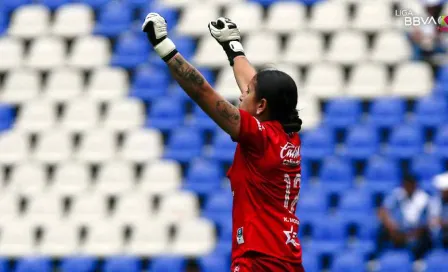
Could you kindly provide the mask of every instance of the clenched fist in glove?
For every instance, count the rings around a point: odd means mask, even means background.
[[[167,22],[163,17],[156,13],[149,13],[146,18],[142,26],[142,30],[146,33],[148,38],[150,42],[153,46],[158,55],[166,62],[170,60],[177,52],[176,47],[172,41],[167,37]]]
[[[211,34],[220,44],[223,48],[226,53],[229,60],[231,67],[234,63],[234,58],[238,56],[245,55],[243,47],[241,43],[241,39],[240,32],[236,24],[227,18],[220,17],[215,21],[210,22],[208,26]]]

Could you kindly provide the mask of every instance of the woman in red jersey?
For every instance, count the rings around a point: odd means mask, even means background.
[[[233,164],[228,173],[233,193],[232,271],[277,272],[304,271],[301,258],[301,247],[298,237],[299,222],[295,214],[300,188],[301,171],[300,166],[300,139],[298,133],[302,123],[296,110],[297,100],[297,86],[290,76],[277,70],[265,70],[257,73],[246,58],[240,40],[240,33],[235,24],[228,19],[221,18],[209,24],[210,33],[223,47],[234,70],[235,76],[241,92],[239,109],[227,101],[211,87],[201,74],[179,54],[174,44],[167,36],[167,24],[164,18],[155,13],[149,13],[142,28],[157,53],[167,64],[173,76],[186,93],[226,132],[238,143]]]

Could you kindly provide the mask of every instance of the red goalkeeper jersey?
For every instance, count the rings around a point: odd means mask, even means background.
[[[277,258],[283,261],[301,263],[301,247],[298,237],[299,219],[294,215],[299,196],[301,176],[300,159],[300,139],[298,133],[285,133],[281,124],[277,121],[260,122],[247,112],[240,110],[241,120],[241,127],[233,163],[227,174],[230,180],[233,193],[233,207],[232,218],[233,222],[232,261],[241,256],[248,251],[254,251]]]

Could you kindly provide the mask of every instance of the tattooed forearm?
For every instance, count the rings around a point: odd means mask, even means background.
[[[179,54],[169,60],[168,65],[173,75],[181,86],[184,87],[185,91],[193,98],[197,98],[204,90],[203,86],[205,82],[205,80],[202,75]]]
[[[221,117],[225,118],[227,120],[232,124],[237,124],[239,123],[240,115],[238,109],[236,108],[226,100],[221,100],[216,102],[216,108]]]

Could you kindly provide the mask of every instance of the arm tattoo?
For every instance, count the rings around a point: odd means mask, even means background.
[[[181,55],[177,55],[168,63],[174,76],[178,78],[179,84],[183,85],[187,85],[191,91],[189,93],[193,98],[197,98],[203,90],[200,87],[205,83],[205,79],[203,77],[194,67],[184,60]]]
[[[225,118],[227,120],[232,124],[238,124],[239,122],[240,117],[238,109],[237,109],[231,104],[227,101],[225,100],[221,100],[216,102],[216,108],[221,117]]]

